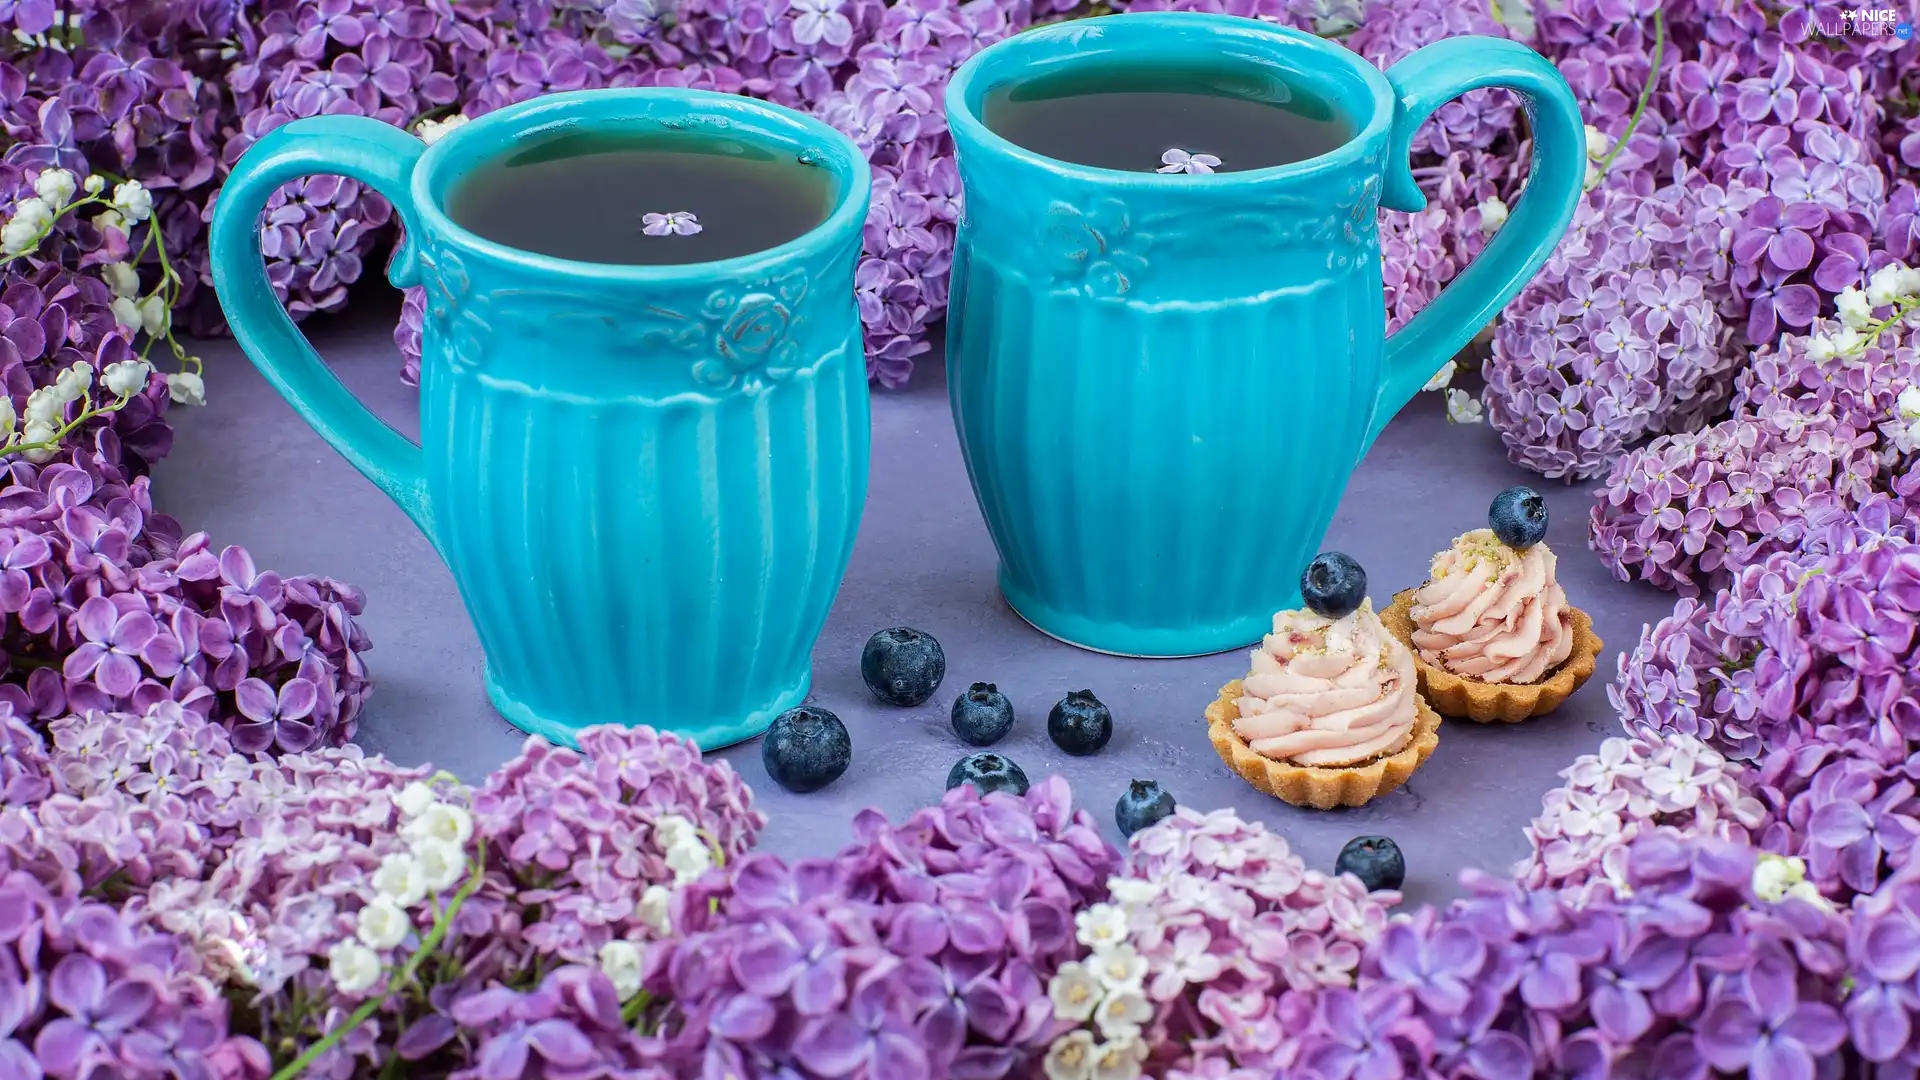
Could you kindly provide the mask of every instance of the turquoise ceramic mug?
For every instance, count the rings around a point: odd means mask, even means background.
[[[432,146],[371,118],[323,117],[294,121],[267,134],[243,156],[222,190],[211,229],[216,291],[240,346],[302,418],[414,519],[449,565],[485,651],[489,697],[513,725],[565,744],[593,723],[643,723],[689,736],[708,748],[753,737],[809,692],[811,652],[849,560],[866,493],[870,405],[853,280],[871,188],[868,164],[849,140],[814,119],[743,97],[680,89],[623,89],[550,95],[499,111],[455,129]],[[722,261],[662,267],[579,263],[505,247],[460,228],[445,213],[449,192],[478,167],[562,133],[643,133],[664,128],[772,149],[827,171],[835,194],[831,213],[818,227],[776,248]],[[258,227],[265,201],[285,182],[310,174],[339,174],[368,184],[396,206],[406,234],[389,274],[396,286],[426,286],[418,447],[377,419],[335,379],[281,307],[263,270]]]
[[[980,52],[955,73],[945,97],[966,203],[954,262],[947,339],[949,398],[975,493],[1000,557],[999,587],[1015,612],[1044,633],[1087,649],[1136,656],[1188,656],[1241,647],[1262,637],[1274,611],[1299,604],[1298,576],[1318,549],[1352,469],[1390,418],[1535,274],[1567,227],[1586,173],[1584,126],[1569,86],[1544,58],[1510,41],[1466,36],[1433,44],[1382,73],[1340,45],[1274,24],[1203,13],[1141,13],[1067,22],[1018,34]],[[1007,84],[1100,66],[1203,66],[1224,59],[1253,64],[1334,106],[1355,134],[1322,156],[1261,170],[1191,175],[1106,170],[1052,160],[1009,142],[982,122],[983,102]],[[1473,264],[1405,328],[1386,336],[1376,210],[1425,207],[1408,167],[1408,145],[1424,118],[1454,96],[1479,87],[1505,87],[1522,97],[1534,141],[1530,182],[1510,217]]]

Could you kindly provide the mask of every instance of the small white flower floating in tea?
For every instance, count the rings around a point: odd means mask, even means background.
[[[647,213],[643,215],[643,234],[650,236],[664,236],[673,235],[688,236],[700,233],[703,229],[695,214],[689,211],[678,211],[663,213]]]
[[[1165,174],[1181,173],[1190,174],[1211,174],[1223,163],[1219,157],[1204,153],[1195,154],[1179,148],[1173,148],[1165,151],[1162,156],[1163,166],[1155,171]]]

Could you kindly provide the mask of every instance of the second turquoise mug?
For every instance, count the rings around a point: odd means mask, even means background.
[[[1041,632],[1086,649],[1133,656],[1190,656],[1241,647],[1263,636],[1276,610],[1299,605],[1298,578],[1320,543],[1352,470],[1388,420],[1539,270],[1569,223],[1587,171],[1584,125],[1569,86],[1543,57],[1509,40],[1463,36],[1425,47],[1383,73],[1340,45],[1275,24],[1206,13],[1143,13],[1070,21],[1017,34],[975,55],[952,78],[945,98],[965,199],[953,269],[947,340],[950,403],[973,487],[1000,557],[999,587],[1013,609]],[[1258,65],[1340,109],[1356,134],[1323,156],[1262,170],[1197,175],[1105,170],[1048,159],[997,136],[980,119],[984,99],[1005,84],[1113,65],[1203,66],[1225,58]],[[1527,110],[1534,145],[1527,191],[1481,255],[1408,325],[1386,336],[1377,208],[1414,212],[1426,206],[1408,166],[1409,143],[1428,114],[1457,95],[1486,86],[1515,91]]]
[[[244,155],[221,191],[212,225],[211,256],[217,293],[240,346],[303,419],[408,513],[449,565],[486,654],[486,691],[513,725],[570,746],[581,728],[600,723],[650,724],[714,747],[753,737],[809,692],[811,652],[849,561],[865,497],[870,437],[868,387],[853,280],[870,193],[870,168],[850,140],[817,121],[774,105],[705,91],[649,88],[558,93],[506,108],[455,129],[432,146],[375,119],[335,116],[296,120],[267,134]],[[723,261],[670,266],[588,265],[505,247],[460,228],[444,211],[449,192],[476,168],[560,134],[667,131],[770,149],[826,171],[835,194],[829,217],[807,234],[768,250]],[[421,445],[416,447],[359,404],[330,372],[281,307],[263,269],[258,223],[269,196],[286,182],[310,174],[339,174],[367,184],[394,204],[407,232],[389,275],[395,284],[427,289],[420,390]],[[609,228],[627,208],[608,207]]]

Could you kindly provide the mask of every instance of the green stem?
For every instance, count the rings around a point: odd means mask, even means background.
[[[352,1013],[344,1024],[330,1030],[292,1062],[272,1075],[271,1080],[292,1080],[374,1014],[397,989],[407,983],[448,934],[453,920],[464,903],[482,884],[485,871],[486,842],[483,836],[478,843],[475,869],[469,878],[456,893],[418,948],[380,993],[364,1002]]]
[[[1604,178],[1613,162],[1627,143],[1645,113],[1658,80],[1665,43],[1664,9],[1656,9],[1653,16],[1655,39],[1649,62],[1650,66],[1649,74],[1625,129],[1613,145],[1597,164],[1599,176]]]
[[[121,395],[112,404],[94,408],[90,392],[81,399],[84,404],[79,414],[57,430],[50,438],[32,443],[16,443],[0,446],[0,461],[8,455],[60,448],[67,436],[84,423],[97,417],[117,412],[127,404],[132,395]]]
[[[647,990],[640,991],[623,1006],[622,1013],[623,1022],[630,1027],[637,1023],[639,1019],[646,1009],[653,1001],[652,995]]]
[[[1874,344],[1884,332],[1899,323],[1920,307],[1920,299],[1902,299],[1895,302],[1893,315],[1861,331],[1862,336],[1860,344],[1852,350],[1837,355],[1850,356],[1859,355]]]

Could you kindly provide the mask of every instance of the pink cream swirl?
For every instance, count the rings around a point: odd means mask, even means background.
[[[1523,684],[1537,681],[1568,659],[1572,646],[1571,614],[1563,589],[1555,578],[1556,558],[1543,542],[1518,551],[1502,543],[1489,529],[1469,531],[1432,560],[1429,582],[1416,592],[1410,612],[1415,625],[1411,640],[1423,659],[1456,675],[1485,682]]]
[[[1234,730],[1257,752],[1269,758],[1307,766],[1333,767],[1358,764],[1402,748],[1415,722],[1415,673],[1411,652],[1387,632],[1368,601],[1341,619],[1330,619],[1306,610],[1282,611],[1274,617],[1273,630],[1251,654],[1251,669],[1238,702]]]

